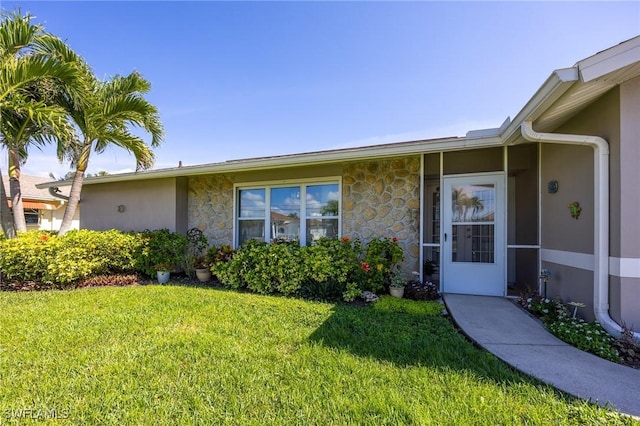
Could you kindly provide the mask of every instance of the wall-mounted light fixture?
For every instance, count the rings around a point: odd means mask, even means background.
[[[121,213],[123,213],[126,209],[125,205],[118,205],[117,207],[117,211]]]

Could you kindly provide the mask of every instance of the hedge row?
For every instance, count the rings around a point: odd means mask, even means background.
[[[61,237],[52,232],[32,231],[22,234],[16,239],[0,239],[0,271],[4,279],[15,282],[31,282],[46,288],[77,285],[93,277],[115,274],[141,273],[153,277],[161,264],[191,273],[196,262],[208,259],[217,262],[210,268],[224,286],[237,289],[242,288],[263,294],[282,294],[322,300],[352,300],[364,290],[378,292],[386,289],[403,258],[403,251],[394,238],[375,239],[364,245],[357,240],[343,239],[322,239],[311,247],[302,247],[294,243],[267,243],[250,241],[233,253],[224,251],[224,256],[211,255],[201,256],[208,247],[202,235],[191,231],[186,237],[161,228],[161,230],[125,233],[118,231],[72,231]]]
[[[77,230],[68,232],[63,236],[58,236],[55,232],[33,231],[22,233],[15,239],[0,239],[0,271],[4,279],[11,281],[40,283],[45,287],[65,287],[89,278],[102,275],[140,273],[153,277],[157,264],[169,264],[176,268],[182,268],[187,260],[188,241],[185,236],[163,229],[158,230],[126,233],[114,230],[104,231]]]
[[[275,294],[296,295],[311,299],[326,300],[352,300],[363,291],[379,292],[388,288],[391,277],[396,271],[403,258],[402,250],[395,239],[374,239],[364,246],[358,240],[352,241],[347,237],[341,240],[331,239],[322,239],[312,246],[302,247],[296,244],[281,243],[267,244],[263,242],[250,241],[238,249],[230,261],[212,266],[212,271],[225,286],[236,289],[243,288],[262,294]]]
[[[136,271],[136,263],[141,253],[141,240],[134,234],[126,234],[115,230],[100,232],[84,230],[70,231],[62,238],[53,233],[40,231],[32,231],[20,234],[19,238],[0,240],[0,271],[5,279],[17,281],[34,281],[49,285],[64,286],[91,276],[131,272]]]

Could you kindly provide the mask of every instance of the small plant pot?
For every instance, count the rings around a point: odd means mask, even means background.
[[[157,277],[158,283],[163,284],[168,282],[169,281],[170,273],[169,271],[157,271]]]
[[[211,279],[211,271],[207,268],[198,268],[194,271],[196,272],[196,277],[197,277],[199,281],[203,282],[210,281]]]
[[[391,296],[399,298],[403,298],[405,288],[403,287],[390,287],[390,292]]]

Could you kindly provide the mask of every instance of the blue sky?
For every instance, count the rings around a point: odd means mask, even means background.
[[[47,30],[61,37],[92,66],[96,74],[103,78],[138,70],[153,84],[148,99],[159,107],[167,138],[157,152],[156,168],[208,163],[228,160],[466,134],[468,130],[499,126],[507,116],[514,117],[554,69],[573,66],[577,61],[640,34],[640,2],[242,2],[112,2],[0,1],[2,9],[29,11]],[[135,161],[124,151],[112,149],[90,160],[89,173],[104,170],[111,172],[132,171]],[[58,164],[51,152],[33,150],[22,172],[35,175],[64,174],[70,167]],[[0,166],[6,174],[6,152],[2,152]]]

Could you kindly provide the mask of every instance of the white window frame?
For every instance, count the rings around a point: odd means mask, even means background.
[[[41,213],[40,209],[24,209],[24,213],[26,225],[35,227],[36,226],[40,226],[42,218],[41,217]],[[37,217],[37,222],[35,223],[29,223],[27,219],[28,215],[30,217]]]
[[[241,220],[239,216],[239,207],[240,199],[239,195],[241,190],[265,190],[265,214],[264,218],[265,224],[264,241],[270,243],[270,223],[271,189],[293,186],[300,186],[300,237],[299,242],[301,246],[306,245],[307,231],[307,220],[310,219],[307,215],[306,208],[306,195],[308,186],[327,185],[338,185],[338,239],[342,234],[342,176],[331,176],[329,177],[302,179],[293,179],[238,183],[234,184],[233,215],[233,246],[237,249],[239,240],[239,223]],[[326,219],[335,219],[335,216],[325,216]],[[247,218],[247,220],[255,220],[259,218]]]

